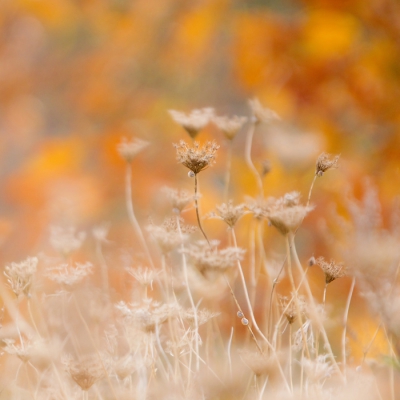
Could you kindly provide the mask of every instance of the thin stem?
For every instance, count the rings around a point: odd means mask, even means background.
[[[284,374],[278,358],[275,350],[268,339],[267,339],[258,326],[254,316],[249,296],[247,289],[244,275],[240,260],[237,260],[237,264],[246,300],[249,311],[253,325],[258,333],[265,341],[269,349],[271,349],[273,355],[276,360],[280,373],[289,392],[291,392],[290,387]],[[238,248],[237,243],[235,232],[233,228],[231,229],[234,245],[236,249]]]
[[[343,322],[342,344],[342,360],[343,370],[345,378],[346,380],[346,340],[347,326],[349,310],[351,301],[353,294],[356,281],[356,277],[353,277],[349,293],[347,300],[345,309],[344,313]]]
[[[307,279],[305,279],[305,288],[310,302],[311,308],[316,315],[316,320],[317,326],[321,333],[324,339],[325,344],[328,354],[333,366],[340,377],[344,380],[343,375],[338,365],[334,355],[328,338],[324,327],[322,322],[316,313],[317,308]],[[291,246],[296,265],[302,277],[305,274],[300,263],[297,253],[294,240],[294,234],[289,234]]]
[[[127,163],[126,172],[126,179],[125,183],[126,185],[125,189],[126,193],[126,204],[128,215],[129,220],[131,223],[137,235],[146,254],[150,264],[154,269],[154,264],[149,250],[142,231],[136,217],[133,209],[132,196],[132,168],[130,163]]]
[[[289,324],[289,373],[290,379],[289,377],[292,393],[293,391],[293,371],[292,352],[292,324]]]
[[[199,214],[198,197],[198,183],[197,174],[195,174],[195,205],[197,221],[200,229],[203,235],[210,246],[212,246],[211,245],[202,227]]]
[[[247,132],[245,147],[245,160],[248,166],[255,177],[256,178],[259,194],[261,196],[263,196],[263,191],[264,193],[262,179],[258,171],[254,165],[252,159],[251,155],[252,143],[256,125],[256,123],[252,122],[254,123],[251,123],[249,128]]]
[[[104,292],[104,293],[109,294],[109,286],[108,271],[108,267],[103,254],[102,249],[101,241],[100,240],[96,240],[96,254],[98,259],[100,263],[101,277],[102,285]]]
[[[231,333],[229,339],[227,349],[227,354],[229,366],[230,378],[232,378],[232,368],[231,351],[232,341],[233,339],[234,329],[232,326],[231,331]]]
[[[94,349],[98,356],[99,360],[100,363],[105,373],[105,375],[112,393],[114,398],[117,399],[117,397],[112,383],[108,372],[105,366],[100,353],[95,343],[89,327],[82,314],[77,300],[74,294],[72,294],[73,302],[78,315],[86,331]]]
[[[224,275],[227,284],[230,290],[231,294],[238,309],[241,314],[245,319],[244,315],[245,315],[238,301],[230,284],[227,278]],[[245,325],[249,331],[251,336],[254,341],[256,345],[258,350],[259,350],[260,354],[264,354],[263,353],[262,349],[257,340],[249,324]]]
[[[224,194],[223,199],[224,197],[225,202],[227,202],[229,197],[229,188],[231,171],[232,157],[232,140],[229,140],[228,145],[227,158],[227,162],[225,180]]]
[[[312,191],[317,177],[317,174],[315,174],[311,185],[309,191],[306,207],[308,207],[310,203]]]
[[[311,359],[310,353],[308,348],[307,339],[303,327],[303,321],[301,313],[301,309],[299,303],[296,289],[293,277],[291,261],[290,246],[290,242],[289,235],[286,235],[287,262],[288,272],[289,277],[292,288],[292,296],[294,300],[296,309],[297,317],[299,319],[301,335],[302,336],[303,346],[305,349],[308,358]]]
[[[317,330],[315,344],[315,348],[316,358],[318,357],[319,351],[319,344],[320,332],[318,331]],[[327,291],[328,283],[325,283],[323,294],[322,306],[323,310],[325,310],[326,302],[326,295]]]
[[[196,370],[199,371],[200,360],[199,355],[199,351],[198,328],[198,322],[197,311],[189,285],[188,270],[186,259],[186,256],[184,252],[183,236],[181,228],[180,223],[179,217],[176,218],[178,230],[182,242],[181,247],[182,260],[185,284],[189,300],[193,311],[195,328],[195,333],[196,337],[195,342],[196,364]]]

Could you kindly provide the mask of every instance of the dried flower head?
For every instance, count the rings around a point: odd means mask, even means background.
[[[289,299],[285,296],[280,296],[279,299],[280,306],[282,311],[288,322],[290,324],[294,323],[298,315],[297,316],[297,311],[296,306],[294,301],[289,301]]]
[[[19,263],[12,263],[5,267],[4,275],[7,277],[7,280],[11,288],[17,297],[24,294],[29,298],[30,296],[30,290],[32,283],[32,279],[37,269],[38,260],[37,257],[28,257],[27,259]]]
[[[337,168],[338,166],[338,161],[340,157],[340,155],[336,155],[334,156],[324,152],[318,158],[316,164],[316,175],[321,177],[326,170],[333,168]]]
[[[109,229],[109,224],[105,223],[102,224],[92,229],[92,233],[95,239],[99,242],[105,243],[109,242],[107,239],[107,237]]]
[[[188,239],[190,233],[194,232],[197,228],[193,226],[183,224],[183,219],[179,218],[179,229],[178,226],[177,219],[173,217],[171,218],[166,218],[163,223],[159,226],[152,224],[148,225],[146,229],[150,233],[161,250],[165,254],[175,249],[183,243]]]
[[[269,160],[264,160],[262,163],[262,168],[261,173],[262,177],[264,177],[269,173],[270,173],[272,168],[271,163]]]
[[[265,375],[269,376],[270,375],[275,375],[277,370],[277,361],[275,357],[270,356],[265,353],[244,351],[240,351],[240,355],[244,363],[251,369],[254,374],[258,376]]]
[[[93,272],[93,266],[90,262],[82,263],[77,263],[76,261],[75,266],[69,263],[64,263],[56,267],[50,268],[49,267],[45,273],[45,276],[54,281],[58,283],[70,286],[75,284]]]
[[[178,162],[182,164],[195,174],[199,174],[198,173],[214,163],[215,163],[215,154],[219,147],[214,141],[208,141],[202,147],[198,142],[194,142],[193,147],[189,147],[187,143],[182,140],[177,144],[173,144],[177,152],[177,158]]]
[[[202,109],[195,109],[188,115],[182,112],[173,110],[169,110],[169,112],[174,121],[179,124],[187,131],[190,136],[194,139],[203,128],[209,123],[212,118],[214,114],[214,108],[204,108]]]
[[[318,266],[322,269],[325,275],[326,284],[328,284],[334,280],[338,278],[344,277],[346,275],[345,268],[343,263],[337,263],[333,260],[328,261],[330,262],[325,261],[323,257],[319,257],[316,261]]]
[[[245,196],[246,204],[247,209],[253,214],[254,218],[261,220],[264,216],[265,218],[265,214],[267,207],[267,203],[265,199],[263,197],[253,198],[249,196]]]
[[[6,345],[1,349],[6,353],[17,356],[21,361],[25,363],[30,361],[32,357],[37,346],[41,346],[42,342],[38,341],[37,342],[29,341],[19,344],[16,344],[14,339],[5,338],[1,341]]]
[[[329,355],[319,355],[315,360],[311,360],[304,357],[301,362],[309,380],[314,383],[319,383],[330,377],[334,370],[334,368],[331,364],[327,359]]]
[[[229,204],[224,203],[216,207],[216,212],[212,212],[207,216],[210,218],[216,218],[222,220],[232,228],[241,217],[249,211],[245,211],[245,205],[241,204],[234,206],[231,200],[227,203]]]
[[[122,138],[121,142],[117,145],[117,150],[122,158],[124,158],[128,163],[132,161],[136,156],[138,154],[143,150],[150,144],[146,141],[138,138],[131,139],[129,142],[126,138]]]
[[[145,299],[140,303],[132,303],[128,304],[122,301],[117,304],[116,307],[121,313],[125,321],[131,323],[137,328],[146,333],[151,333],[155,332],[156,327],[166,322],[171,317],[177,315],[180,311],[180,306],[175,303],[169,303],[171,304],[157,302],[150,298],[151,299]]]
[[[156,271],[152,269],[140,267],[132,268],[131,266],[130,268],[126,268],[126,271],[139,282],[139,284],[146,287],[146,286],[150,286],[152,288],[153,281],[156,279],[160,272],[161,271]]]
[[[280,120],[280,118],[277,113],[272,110],[268,108],[263,107],[259,100],[256,98],[249,100],[250,107],[252,111],[253,115],[253,121],[257,124],[261,122],[265,122],[268,123],[273,121]]]
[[[50,227],[50,228],[50,242],[54,249],[60,252],[63,256],[67,256],[74,251],[78,250],[81,246],[86,237],[86,233],[82,231],[77,233],[74,227],[65,228],[54,226]]]
[[[105,375],[104,367],[100,361],[97,357],[88,358],[81,361],[74,361],[71,356],[65,356],[62,361],[65,366],[66,370],[70,375],[73,380],[78,384],[83,391],[89,390],[93,385],[95,383]]]
[[[195,197],[194,195],[185,190],[176,190],[168,187],[164,187],[163,190],[171,204],[173,212],[179,215],[190,203],[194,201]]]
[[[236,115],[230,118],[226,116],[221,117],[215,116],[213,119],[213,121],[218,128],[224,133],[225,137],[229,140],[233,140],[237,133],[247,121],[249,119],[245,116],[240,117]]]
[[[290,232],[295,232],[306,216],[313,208],[312,206],[305,206],[300,204],[300,194],[297,192],[291,192],[284,195],[282,198],[276,199],[271,198],[268,202],[269,204],[266,209],[264,214],[268,219],[271,224],[275,227],[284,235]]]
[[[221,314],[218,312],[216,313],[206,309],[202,309],[200,310],[196,310],[197,322],[198,326],[205,324],[207,322],[211,319]],[[194,311],[191,307],[190,309],[185,310],[181,315],[182,318],[190,324],[193,325],[195,324]]]
[[[245,252],[245,250],[240,248],[230,247],[219,250],[212,241],[211,246],[205,241],[199,241],[196,243],[188,245],[184,251],[188,256],[193,265],[203,274],[207,271],[224,272],[225,270],[234,266],[238,260],[242,260]]]

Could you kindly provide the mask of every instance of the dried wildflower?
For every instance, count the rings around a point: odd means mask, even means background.
[[[174,121],[179,124],[187,131],[190,136],[194,139],[203,128],[209,123],[212,118],[214,114],[214,108],[204,108],[202,109],[195,109],[188,115],[182,112],[177,111],[173,110],[169,110],[169,112]]]
[[[267,355],[266,353],[255,352],[241,351],[240,354],[241,357],[246,366],[250,368],[254,374],[258,376],[262,375],[266,375],[275,374],[277,367],[277,362],[275,358]]]
[[[147,333],[152,333],[155,331],[156,327],[166,322],[168,318],[175,316],[180,310],[180,305],[172,303],[168,304],[155,301],[152,299],[145,299],[140,303],[130,303],[129,305],[122,301],[117,304],[116,307],[122,314],[125,321],[131,323],[136,327]]]
[[[17,297],[23,294],[25,294],[29,299],[30,295],[30,290],[32,283],[33,276],[37,269],[38,260],[37,257],[28,257],[27,259],[19,263],[12,263],[5,267],[4,273],[11,288]]]
[[[90,262],[82,263],[78,263],[76,262],[74,267],[72,264],[66,263],[60,264],[59,266],[46,269],[45,276],[54,281],[60,284],[64,284],[70,286],[75,284],[93,272],[93,266]]]
[[[249,119],[246,117],[240,117],[236,115],[230,118],[226,116],[220,117],[214,116],[213,121],[218,128],[222,131],[228,140],[233,140],[237,133],[247,121]]]
[[[273,121],[280,120],[280,118],[277,113],[272,110],[268,108],[263,107],[260,102],[257,98],[256,98],[249,100],[250,107],[252,111],[253,115],[253,121],[257,124],[261,122],[265,122],[268,123]]]
[[[165,187],[163,190],[171,204],[173,212],[177,214],[180,214],[190,203],[194,201],[194,195],[185,190],[176,190],[171,188]]]
[[[148,225],[146,229],[152,236],[157,244],[160,248],[163,253],[167,253],[175,249],[183,243],[188,239],[190,233],[194,232],[197,228],[193,226],[183,224],[183,219],[180,219],[180,232],[179,230],[176,218],[166,218],[161,226],[159,226],[152,224]]]
[[[193,147],[189,147],[187,143],[182,140],[177,144],[173,144],[177,152],[177,160],[190,170],[195,175],[209,166],[215,163],[215,154],[219,147],[214,141],[209,141],[204,144],[201,148],[199,142],[194,142]]]
[[[316,164],[316,175],[321,177],[326,170],[333,168],[337,168],[338,166],[338,162],[340,155],[336,155],[334,156],[324,152],[318,157]]]
[[[136,155],[140,153],[143,150],[150,144],[146,141],[138,138],[135,138],[130,141],[129,142],[126,138],[122,138],[121,142],[117,145],[117,150],[122,158],[123,158],[129,163],[134,159]]]
[[[202,342],[201,338],[197,331],[190,328],[188,329],[179,329],[176,335],[172,339],[166,342],[166,352],[173,356],[177,355],[179,356],[183,356],[189,353],[193,348],[194,342],[198,341],[201,346]]]
[[[290,232],[295,232],[306,216],[313,208],[312,206],[306,206],[300,205],[300,194],[297,192],[291,192],[286,194],[281,198],[277,200],[273,198],[269,199],[269,205],[266,209],[264,214],[268,219],[271,224],[275,227],[284,235]]]
[[[296,320],[297,316],[297,311],[296,306],[294,301],[289,302],[288,298],[285,296],[280,296],[279,299],[280,306],[289,324],[291,324]]]
[[[137,268],[126,268],[126,271],[139,282],[139,284],[146,287],[146,286],[150,286],[152,288],[153,281],[156,279],[160,272],[161,271],[156,271],[152,269],[139,267]]]
[[[318,383],[330,377],[334,370],[334,368],[331,364],[327,359],[329,355],[320,355],[314,360],[308,359],[304,357],[301,362],[309,380],[314,383]]]
[[[54,249],[60,252],[63,256],[67,256],[74,251],[78,250],[81,246],[86,237],[86,233],[81,231],[76,233],[76,228],[72,227],[65,229],[61,227],[53,226],[50,229],[50,242]]]
[[[104,223],[92,229],[92,233],[94,237],[98,242],[106,243],[110,242],[107,239],[107,237],[109,229],[109,224]]]
[[[36,348],[43,343],[38,341],[37,342],[29,341],[19,344],[15,344],[15,340],[6,338],[2,339],[3,343],[7,346],[2,347],[2,350],[8,354],[17,356],[21,361],[25,363],[30,361],[35,352]]]
[[[255,198],[255,199],[248,196],[245,197],[246,201],[246,206],[249,211],[253,214],[254,218],[261,220],[265,215],[267,204],[265,199],[261,197]]]
[[[316,264],[316,260],[314,256],[312,256],[308,261],[308,266],[311,267],[315,265]]]
[[[330,262],[325,261],[323,257],[319,257],[316,261],[318,266],[322,269],[325,275],[325,280],[327,285],[328,284],[334,280],[338,278],[344,277],[346,275],[345,268],[343,264],[344,263],[337,263],[333,260],[330,260]]]
[[[73,361],[72,357],[68,356],[65,356],[62,361],[65,366],[66,370],[70,375],[73,380],[78,384],[83,391],[89,390],[93,385],[95,383],[105,375],[104,369],[99,359],[94,357],[90,358],[80,361]]]
[[[216,206],[216,212],[217,213],[213,212],[208,215],[209,218],[216,218],[222,220],[232,228],[233,228],[236,223],[246,212],[244,204],[240,204],[236,206],[234,206],[232,201],[229,201],[228,204],[224,203],[222,205]]]
[[[307,346],[312,347],[314,343],[314,336],[312,326],[312,321],[308,318],[303,324],[293,335],[293,348],[295,351],[299,351],[303,349],[304,344],[303,340],[303,336],[306,338]]]
[[[197,316],[197,322],[198,326],[202,325],[209,321],[211,319],[221,314],[219,313],[214,313],[206,309],[201,309],[203,310],[196,310]],[[193,325],[195,324],[194,311],[193,309],[186,309],[181,315],[182,318],[190,324]]]
[[[190,260],[197,269],[203,274],[207,271],[222,272],[229,268],[233,267],[237,261],[242,260],[245,252],[245,250],[240,248],[230,247],[220,250],[215,245],[211,246],[206,241],[198,241],[197,243],[188,245],[184,252],[188,255]]]

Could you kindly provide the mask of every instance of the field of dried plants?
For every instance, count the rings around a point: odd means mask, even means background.
[[[400,8],[394,0],[360,1],[304,0],[260,2],[255,1],[196,0],[191,4],[176,0],[114,0],[73,2],[69,0],[19,0],[0,3],[0,292],[0,400],[112,400],[193,400],[335,399],[400,400],[400,204],[399,200],[400,114],[399,96],[400,78]]]

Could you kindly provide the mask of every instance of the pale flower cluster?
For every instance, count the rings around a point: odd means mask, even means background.
[[[32,283],[33,276],[37,270],[38,258],[36,257],[28,257],[27,259],[21,262],[17,263],[14,262],[6,266],[4,273],[11,288],[17,297],[24,294],[29,298],[30,296],[30,291]]]

